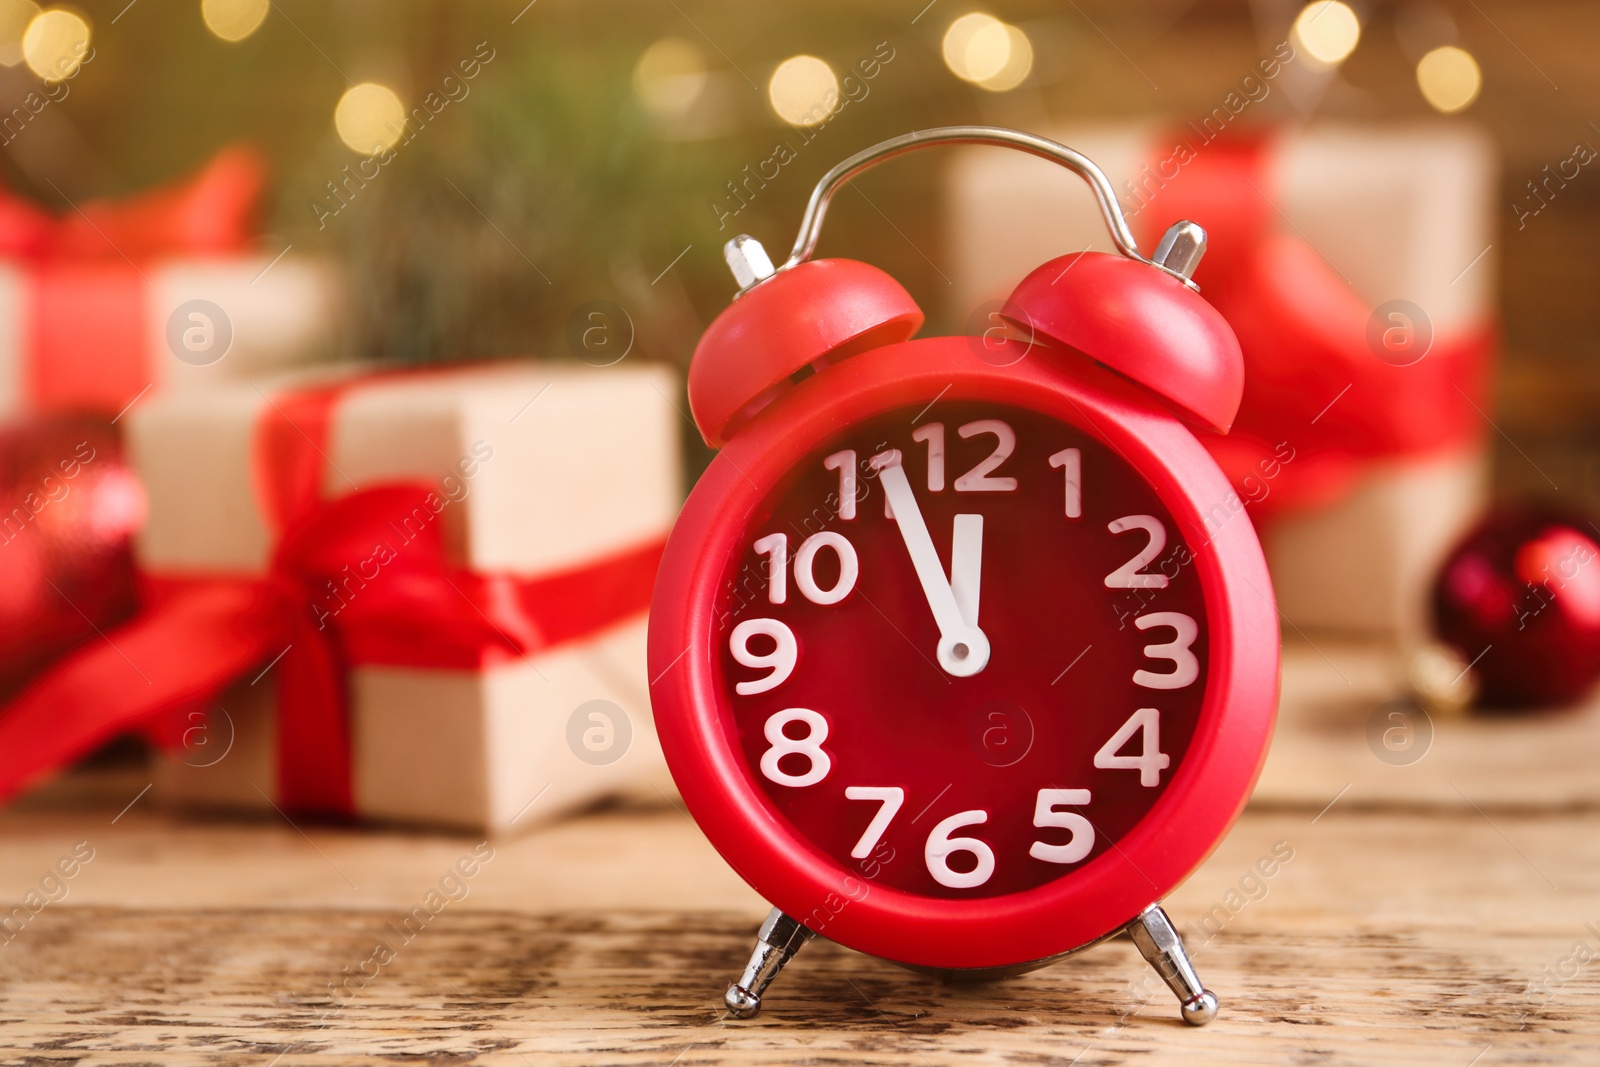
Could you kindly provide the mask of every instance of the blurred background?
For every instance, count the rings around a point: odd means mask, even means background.
[[[63,6],[0,0],[0,407],[16,419],[93,413],[109,450],[119,447],[105,420],[172,425],[171,400],[317,363],[431,365],[489,361],[653,368],[677,391],[700,333],[734,295],[720,247],[737,233],[755,234],[778,259],[818,178],[847,155],[906,131],[970,122],[1016,127],[1069,141],[1105,167],[1147,252],[1169,222],[1193,216],[1211,231],[1211,253],[1196,279],[1243,340],[1250,384],[1234,435],[1207,440],[1263,535],[1287,627],[1396,643],[1408,656],[1443,637],[1452,652],[1431,670],[1453,685],[1474,665],[1494,703],[1564,704],[1580,698],[1600,669],[1600,587],[1591,514],[1600,501],[1600,368],[1590,352],[1600,321],[1600,182],[1590,175],[1600,134],[1590,42],[1600,33],[1600,8],[1579,2],[1256,0],[738,4],[706,0],[438,2],[434,0],[112,0]],[[821,251],[871,261],[902,281],[929,314],[925,333],[981,333],[1010,286],[1045,259],[1108,242],[1090,197],[1058,171],[1022,156],[965,149],[874,170],[836,199]],[[0,687],[14,692],[47,664],[137,611],[136,572],[236,564],[225,517],[250,511],[249,479],[234,473],[211,555],[163,554],[158,529],[194,527],[169,505],[194,456],[220,454],[214,437],[169,437],[79,505],[10,511]],[[0,451],[4,489],[20,502],[86,431],[11,424]],[[692,480],[711,455],[688,420],[674,417],[650,448]],[[149,490],[150,526],[137,567],[130,540],[145,521],[138,480]],[[1454,564],[1445,557],[1486,516],[1494,521]],[[36,513],[43,538],[18,536]]]
[[[270,163],[261,247],[332,258],[345,270],[354,294],[341,352],[417,361],[565,352],[564,330],[574,308],[599,298],[623,305],[638,324],[639,356],[685,365],[697,333],[731,295],[718,247],[733,232],[752,232],[774,248],[788,244],[809,187],[835,161],[882,138],[929,125],[982,121],[1044,131],[1091,121],[1187,123],[1208,114],[1291,29],[1303,5],[1291,2],[991,3],[980,10],[1011,26],[975,53],[979,78],[944,46],[953,23],[981,8],[958,3],[756,5],[711,2],[463,3],[379,0],[78,3],[25,59],[21,39],[39,8],[26,0],[5,0],[0,18],[0,96],[19,105],[80,36],[93,50],[58,102],[4,126],[4,185],[53,212],[185,177],[231,142],[250,141]],[[1354,5],[1359,39],[1329,44],[1323,71],[1301,58],[1240,120],[1258,124],[1387,123],[1435,118],[1487,131],[1499,156],[1492,220],[1504,345],[1494,384],[1496,483],[1507,488],[1549,489],[1535,465],[1566,492],[1591,501],[1600,490],[1593,417],[1600,408],[1600,369],[1588,350],[1597,324],[1595,236],[1600,186],[1580,173],[1520,228],[1518,205],[1537,205],[1530,186],[1596,139],[1595,68],[1584,45],[1600,30],[1600,10],[1587,3],[1381,2]],[[951,300],[952,248],[943,211],[948,162],[937,158],[885,168],[862,181],[865,198],[841,196],[824,251],[873,260],[905,283],[930,314],[930,332],[960,330],[971,312]],[[892,58],[816,131],[800,126],[828,86],[874,56],[883,41]],[[722,227],[720,211],[740,207],[727,185],[770,158],[781,141],[797,155]],[[340,186],[397,118],[410,124],[366,188]],[[1445,63],[1428,82],[1426,59],[1447,45],[1466,75]],[[460,78],[479,45],[490,59],[474,79]],[[402,116],[444,98],[424,128]],[[1338,15],[1318,20],[1334,39]],[[797,55],[823,62],[785,67]]]

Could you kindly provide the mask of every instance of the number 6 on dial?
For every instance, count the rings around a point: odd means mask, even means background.
[[[940,884],[950,888],[965,889],[980,886],[987,882],[994,872],[996,860],[993,850],[988,844],[976,838],[951,836],[953,831],[969,826],[987,823],[989,813],[981,808],[958,813],[943,820],[934,827],[925,845],[925,862],[930,875]],[[972,871],[958,872],[949,865],[949,856],[962,852],[970,854],[975,861]]]

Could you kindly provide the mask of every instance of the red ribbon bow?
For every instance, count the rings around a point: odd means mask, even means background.
[[[449,563],[441,516],[449,504],[427,483],[390,484],[323,501],[319,495],[323,448],[338,389],[283,397],[267,410],[257,428],[258,487],[271,515],[287,516],[268,574],[262,578],[168,578],[152,582],[153,606],[138,618],[67,658],[0,712],[0,801],[124,731],[141,730],[171,743],[174,723],[191,710],[205,708],[223,688],[276,657],[278,714],[278,804],[287,809],[353,815],[348,673],[352,664],[474,671],[584,637],[646,609],[664,541],[656,541],[561,572],[532,578],[469,571]]]
[[[239,255],[250,247],[256,236],[257,207],[265,180],[265,164],[253,150],[238,146],[223,149],[192,178],[120,201],[94,200],[57,217],[31,203],[0,190],[0,257],[21,260],[27,269],[19,349],[25,367],[20,379],[31,404],[44,409],[118,412],[154,379],[148,364],[150,288],[147,265],[158,258]]]
[[[1483,395],[1496,334],[1490,322],[1456,336],[1438,338],[1423,358],[1403,367],[1384,360],[1368,344],[1368,324],[1374,312],[1298,233],[1286,232],[1271,198],[1275,196],[1269,165],[1277,146],[1272,137],[1231,134],[1193,147],[1194,156],[1152,201],[1153,210],[1139,219],[1142,239],[1153,243],[1168,223],[1184,217],[1200,221],[1209,234],[1209,252],[1195,276],[1205,297],[1223,314],[1239,338],[1246,364],[1244,397],[1231,435],[1205,441],[1233,483],[1248,486],[1271,480],[1270,492],[1251,504],[1255,516],[1333,501],[1375,460],[1423,455],[1461,447],[1483,436]],[[1283,463],[1280,442],[1292,450],[1293,462]]]
[[[257,212],[267,173],[264,161],[256,151],[241,144],[222,149],[193,176],[178,182],[140,192],[124,200],[95,199],[57,216],[29,201],[0,190],[0,256],[34,260],[72,260],[141,261],[174,254],[230,255],[248,248],[257,234]]]

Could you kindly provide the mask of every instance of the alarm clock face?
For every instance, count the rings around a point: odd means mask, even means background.
[[[870,883],[923,897],[961,900],[1017,893],[1065,878],[1119,845],[1163,795],[1190,750],[1208,686],[1206,599],[1191,547],[1155,489],[1115,447],[1057,418],[1007,402],[944,401],[880,412],[821,441],[776,480],[755,510],[719,587],[711,674],[717,711],[759,793],[802,845]]]

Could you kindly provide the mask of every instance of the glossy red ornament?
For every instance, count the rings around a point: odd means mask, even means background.
[[[1563,509],[1536,504],[1496,508],[1446,557],[1433,588],[1433,621],[1437,635],[1473,665],[1482,704],[1501,707],[1528,707],[1567,704],[1583,698],[1600,678],[1600,533],[1589,519]]]
[[[966,128],[904,137],[840,164],[818,187],[792,259],[775,273],[746,237],[730,244],[730,261],[750,285],[704,334],[690,372],[690,401],[703,437],[723,446],[691,494],[665,551],[650,614],[651,695],[664,752],[690,812],[727,861],[775,907],[744,977],[728,993],[730,1011],[748,1017],[775,971],[810,933],[914,967],[971,972],[1024,970],[1126,928],[1179,994],[1187,1021],[1202,1024],[1215,1012],[1157,901],[1199,865],[1236,819],[1263,761],[1275,711],[1279,638],[1268,576],[1253,529],[1216,464],[1185,423],[1225,428],[1238,405],[1243,370],[1232,334],[1168,260],[1090,253],[1044,266],[1021,284],[1003,312],[1029,340],[958,337],[906,340],[922,318],[902,288],[874,267],[808,257],[832,188],[875,161],[919,144],[964,139],[1024,148],[1077,169],[1109,200],[1103,175],[1069,149],[1012,131]]]
[[[106,420],[87,417],[54,416],[16,420],[0,428],[0,555],[0,696],[8,696],[64,653],[132,615],[137,602],[131,539],[144,518],[143,488],[124,460],[118,433]]]

